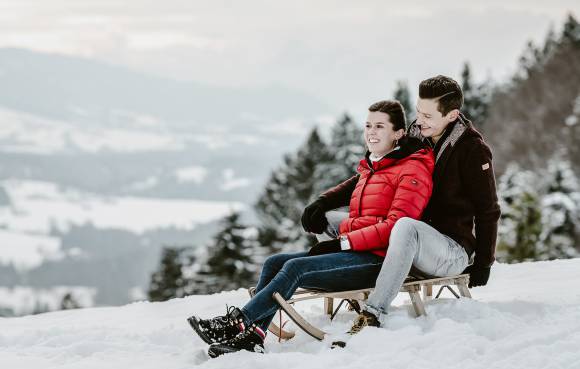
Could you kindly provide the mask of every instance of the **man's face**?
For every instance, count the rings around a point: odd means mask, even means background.
[[[438,111],[438,101],[434,99],[423,99],[419,98],[417,102],[417,123],[420,127],[422,136],[427,137],[437,138],[442,135],[449,123],[450,123],[456,119],[458,114],[456,109],[444,116],[441,112]]]

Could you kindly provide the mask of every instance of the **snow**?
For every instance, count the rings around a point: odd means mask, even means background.
[[[0,309],[10,309],[14,315],[19,315],[30,314],[36,308],[42,308],[46,311],[51,311],[58,310],[63,297],[68,293],[72,295],[75,301],[81,306],[95,306],[94,300],[97,293],[97,289],[81,286],[55,286],[48,288],[36,288],[19,286],[14,288],[0,287]]]
[[[0,152],[15,153],[27,153],[41,155],[48,155],[71,151],[76,152],[95,153],[108,152],[129,153],[153,151],[171,152],[183,150],[187,148],[202,145],[211,150],[230,148],[240,144],[248,146],[262,144],[265,140],[258,135],[240,134],[231,134],[225,135],[215,130],[210,134],[193,131],[173,131],[162,122],[151,116],[127,111],[112,111],[109,118],[111,126],[83,124],[61,120],[50,119],[32,114],[0,107]],[[69,109],[81,117],[86,113],[79,108],[72,107]]]
[[[46,260],[52,260],[59,259],[62,255],[61,246],[61,242],[59,238],[41,235],[26,234],[4,230],[0,230],[0,264],[8,264],[12,263],[18,270],[30,269],[34,268],[42,264]]]
[[[138,233],[162,227],[175,227],[183,229],[191,229],[197,224],[219,219],[233,210],[241,210],[244,205],[240,203],[181,199],[165,199],[130,197],[105,197],[72,189],[62,189],[53,183],[40,181],[7,180],[0,182],[0,186],[6,190],[12,203],[11,207],[0,207],[0,226],[13,230],[31,232],[48,233],[53,226],[61,230],[67,230],[71,224],[81,225],[88,222],[93,224],[98,228],[110,228],[125,229]]]
[[[0,362],[3,368],[141,368],[189,368],[196,366],[203,368],[362,368],[368,369],[401,368],[459,368],[463,369],[486,368],[580,368],[580,290],[576,287],[580,274],[580,259],[508,265],[498,263],[493,267],[491,279],[487,286],[471,289],[474,299],[454,299],[445,291],[444,298],[426,303],[428,317],[416,318],[412,316],[407,296],[400,294],[384,328],[368,328],[350,339],[346,348],[333,350],[329,348],[332,339],[340,336],[350,325],[355,313],[342,310],[332,323],[324,316],[322,300],[299,303],[296,307],[305,317],[332,335],[321,343],[300,331],[294,339],[280,344],[271,333],[267,338],[265,355],[241,352],[209,360],[204,353],[208,348],[192,331],[184,320],[193,313],[206,317],[222,314],[226,304],[243,305],[248,297],[243,289],[207,296],[192,296],[161,303],[141,302],[114,308],[95,308],[56,312],[24,317],[0,319]]]
[[[145,179],[140,181],[138,181],[134,182],[127,186],[128,189],[135,191],[142,191],[147,190],[153,188],[159,184],[159,178],[158,178],[154,176],[150,176]]]
[[[34,268],[47,259],[57,259],[64,256],[59,239],[50,234],[55,229],[65,232],[73,225],[93,224],[96,228],[122,229],[141,234],[147,231],[168,227],[190,230],[199,225],[220,219],[233,211],[242,211],[246,205],[236,202],[224,202],[187,199],[172,199],[129,197],[107,197],[70,188],[61,188],[53,183],[41,181],[15,180],[0,181],[0,188],[4,189],[10,199],[10,206],[0,206],[0,263],[7,264],[12,263],[19,269]]]
[[[222,184],[220,185],[220,189],[227,192],[235,189],[249,186],[251,184],[251,180],[248,178],[236,178],[234,169],[230,168],[227,168],[222,171]]]
[[[201,184],[205,179],[207,177],[208,171],[205,167],[199,166],[191,166],[189,167],[180,168],[175,171],[176,178],[177,177],[179,183],[185,183],[192,182],[197,184]]]
[[[573,112],[573,114],[568,116],[565,120],[565,125],[568,126],[573,126],[577,124],[579,119],[580,113],[580,96],[579,94],[574,101]]]
[[[122,120],[125,126],[133,124],[134,128],[113,128],[82,126],[69,122],[44,118],[31,114],[12,110],[0,107],[0,118],[2,122],[0,129],[0,150],[6,152],[22,152],[40,154],[51,154],[65,151],[72,147],[78,150],[94,153],[106,150],[120,152],[134,152],[154,150],[167,151],[176,151],[185,147],[186,141],[177,135],[165,132],[157,123],[151,123],[154,118],[144,115],[120,111],[112,113],[112,120]]]

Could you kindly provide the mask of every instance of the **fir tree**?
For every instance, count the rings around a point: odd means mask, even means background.
[[[411,95],[406,81],[397,81],[397,85],[394,93],[393,98],[401,103],[404,109],[407,121],[407,125],[411,123],[415,118],[415,110],[411,101]]]
[[[550,160],[547,169],[538,174],[528,171],[521,171],[515,164],[510,164],[499,182],[500,205],[502,212],[499,231],[498,258],[508,262],[516,262],[530,260],[548,260],[580,256],[577,246],[580,234],[580,220],[579,216],[580,198],[580,186],[569,162],[557,157]]]
[[[543,55],[542,50],[535,45],[533,41],[529,40],[527,43],[525,48],[518,61],[518,69],[514,76],[513,81],[516,85],[520,82],[529,78],[537,69],[543,62]]]
[[[283,157],[283,164],[272,172],[262,194],[255,205],[256,212],[262,223],[268,228],[274,228],[284,222],[288,215],[286,209],[291,201],[287,189],[289,185],[288,173],[289,167],[292,163],[292,158],[288,154]]]
[[[335,186],[356,174],[357,167],[365,152],[363,136],[363,131],[359,124],[355,123],[348,114],[344,114],[342,118],[335,123],[331,130],[330,145],[330,160],[325,162],[320,162],[316,170],[316,179],[314,183],[314,194],[315,198],[325,191]]]
[[[538,182],[535,174],[528,171],[521,171],[518,166],[511,164],[507,169],[504,175],[500,178],[498,188],[500,196],[500,206],[502,210],[498,237],[497,256],[499,260],[511,263],[538,259],[538,244],[542,228],[540,202],[537,192],[533,185]]]
[[[152,274],[148,295],[150,301],[165,301],[171,298],[178,297],[183,297],[184,280],[182,270],[183,264],[181,260],[181,256],[183,252],[184,248],[168,247],[164,247],[162,251],[162,255],[159,269]]]
[[[315,242],[315,238],[304,233],[300,223],[300,218],[305,206],[318,195],[315,191],[316,182],[319,177],[320,165],[329,161],[330,157],[327,146],[320,137],[316,128],[311,131],[306,141],[299,149],[295,155],[285,155],[283,166],[275,171],[267,184],[264,192],[260,197],[255,207],[258,215],[262,222],[269,228],[276,228],[281,238],[288,240],[288,244],[284,246],[286,251],[303,250]]]
[[[490,94],[488,83],[476,84],[472,81],[471,69],[468,63],[465,61],[461,74],[461,85],[464,96],[464,103],[461,110],[466,116],[470,120],[478,126],[482,125],[486,118],[489,104]]]
[[[206,257],[198,257],[196,261],[197,270],[186,289],[188,293],[205,294],[251,286],[256,283],[256,276],[259,270],[256,261],[261,261],[262,254],[257,239],[258,233],[255,228],[247,228],[239,222],[240,213],[234,212],[223,219],[221,230],[214,237],[213,243],[207,249]]]
[[[564,25],[562,34],[562,38],[561,42],[568,43],[568,42],[577,46],[580,45],[580,25],[572,14],[568,14],[567,19]]]
[[[63,297],[60,304],[60,308],[61,310],[65,310],[76,309],[81,307],[80,305],[73,296],[72,293],[68,292]]]
[[[542,51],[542,59],[544,62],[550,58],[553,54],[557,47],[558,43],[555,32],[553,28],[554,27],[550,27],[545,39],[544,44]]]
[[[41,302],[37,300],[34,305],[31,315],[36,315],[45,313],[50,311],[50,310],[49,306],[45,303],[41,303]]]
[[[580,255],[575,245],[580,235],[579,202],[580,187],[569,162],[561,159],[553,159],[548,164],[547,174],[545,177],[547,190],[542,199],[542,233],[540,237],[540,244],[539,259],[546,260],[576,257]]]

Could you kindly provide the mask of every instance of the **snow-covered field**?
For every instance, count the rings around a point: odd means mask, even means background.
[[[145,115],[127,111],[113,111],[109,118],[112,124],[122,125],[121,128],[85,125],[58,120],[49,119],[31,114],[0,107],[0,119],[3,123],[0,127],[0,152],[50,154],[74,150],[84,152],[98,153],[103,151],[127,153],[131,152],[154,151],[178,151],[192,145],[201,145],[210,150],[215,149],[221,149],[241,143],[245,145],[257,145],[261,140],[256,135],[244,134],[224,135],[220,133],[206,134],[208,133],[175,132],[168,128],[165,123],[152,116]],[[81,122],[84,112],[80,109],[70,108],[73,112],[77,113]]]
[[[300,332],[293,340],[279,344],[271,334],[267,339],[265,355],[243,352],[208,360],[204,354],[207,347],[193,332],[184,319],[194,313],[205,317],[223,313],[226,303],[241,305],[247,300],[246,292],[241,290],[206,296],[193,296],[161,303],[141,302],[114,308],[96,308],[57,312],[25,317],[0,319],[0,367],[13,369],[44,368],[165,368],[189,368],[196,366],[211,368],[363,368],[367,369],[404,368],[486,368],[580,368],[580,291],[578,284],[580,273],[580,259],[510,265],[497,264],[493,268],[491,281],[485,287],[472,289],[473,299],[456,300],[444,291],[444,298],[427,303],[428,317],[413,318],[406,295],[400,294],[385,328],[369,328],[352,338],[345,349],[330,350],[332,336],[321,343]],[[335,336],[348,329],[354,313],[342,311],[332,323],[323,315],[322,301],[302,302],[297,308],[310,320]]]
[[[29,314],[37,309],[43,309],[39,311],[52,311],[59,310],[61,302],[66,294],[70,294],[80,306],[95,306],[94,302],[97,289],[81,286],[55,286],[48,288],[35,288],[20,286],[12,288],[4,287],[0,287],[0,309],[8,309],[17,316],[22,315]]]
[[[175,227],[181,229],[192,229],[197,225],[217,220],[233,211],[244,210],[244,205],[238,202],[223,202],[186,199],[141,198],[137,197],[107,197],[97,194],[71,189],[64,189],[51,182],[24,180],[0,180],[0,185],[7,193],[11,202],[10,206],[0,207],[0,263],[6,264],[11,263],[21,269],[28,269],[36,267],[46,260],[57,259],[65,256],[61,248],[60,239],[50,235],[53,228],[63,231],[67,230],[73,225],[93,224],[97,228],[125,229],[139,234],[149,230],[165,227]],[[235,178],[232,173],[229,183],[244,180]]]

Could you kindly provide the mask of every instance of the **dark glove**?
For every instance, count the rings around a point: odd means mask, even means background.
[[[325,209],[323,203],[320,199],[315,201],[309,205],[305,208],[301,218],[301,222],[304,230],[307,232],[311,232],[317,234],[321,234],[325,230],[328,225],[328,222],[325,215]]]
[[[321,255],[326,254],[340,252],[342,251],[340,243],[340,239],[331,239],[333,240],[323,241],[318,243],[311,248],[308,253],[309,256]]]
[[[490,271],[491,267],[479,266],[475,264],[466,268],[462,274],[470,274],[469,284],[469,288],[480,286],[485,286],[487,283],[490,275]]]

